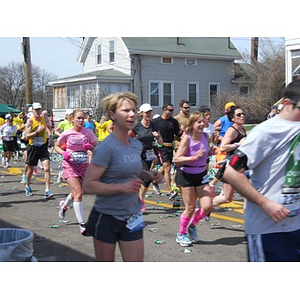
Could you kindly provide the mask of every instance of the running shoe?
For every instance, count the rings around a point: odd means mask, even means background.
[[[45,191],[44,196],[45,199],[48,199],[54,196],[51,192],[52,191],[49,190]]]
[[[63,207],[64,201],[65,200],[61,200],[60,202],[59,200],[58,207],[59,208],[58,215],[61,220],[63,220],[65,218],[65,214],[68,209],[68,207]]]
[[[24,188],[26,195],[27,196],[32,196],[33,194],[30,186],[25,186],[25,190]]]
[[[198,238],[197,233],[196,226],[192,224],[191,223],[188,227],[188,233],[189,237],[192,242],[197,243],[199,239]]]
[[[158,195],[161,194],[160,187],[159,189],[158,183],[153,182],[152,184],[155,191]]]
[[[33,174],[35,177],[38,173],[36,169],[37,168],[34,168],[33,173]]]
[[[176,242],[180,244],[180,245],[184,247],[188,247],[192,245],[192,243],[189,239],[186,234],[177,233],[176,240]]]
[[[173,201],[176,197],[178,193],[176,191],[172,191],[170,194],[169,199],[171,201]]]
[[[80,231],[81,235],[85,236],[86,234],[87,236],[86,225],[85,223],[84,223],[80,223]]]

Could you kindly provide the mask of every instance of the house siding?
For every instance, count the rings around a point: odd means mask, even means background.
[[[126,74],[131,76],[131,66],[130,59],[128,51],[123,42],[121,38],[115,37],[104,37],[102,38],[96,38],[93,43],[90,51],[85,62],[83,67],[84,73],[100,70],[104,70],[106,69],[113,68]],[[115,43],[115,62],[111,63],[109,61],[109,41],[114,39]],[[97,47],[98,43],[102,45],[102,64],[97,65]]]
[[[151,81],[155,81],[174,82],[174,100],[173,104],[176,111],[179,111],[179,104],[182,99],[187,99],[188,95],[187,86],[188,88],[188,83],[199,83],[199,98],[196,106],[194,110],[203,104],[209,105],[209,83],[219,83],[221,91],[233,91],[235,87],[229,81],[233,78],[229,71],[232,64],[232,62],[228,61],[215,60],[197,59],[197,66],[186,66],[184,57],[173,57],[173,63],[169,65],[163,64],[161,62],[161,56],[140,56],[140,67],[139,64],[139,55],[132,56],[135,67],[132,67],[135,73],[134,82],[134,91],[138,96],[142,103],[149,102],[149,86]],[[157,113],[161,112],[161,108],[154,108],[154,112]],[[141,79],[139,73],[139,66],[141,70]]]

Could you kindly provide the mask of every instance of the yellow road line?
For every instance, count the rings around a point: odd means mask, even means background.
[[[216,218],[225,220],[230,221],[236,222],[239,223],[244,223],[244,220],[242,219],[235,218],[231,217],[218,214],[212,213],[211,212],[211,217],[215,217]]]
[[[9,173],[9,174],[16,175],[22,174],[22,172],[20,168],[9,167],[8,169]]]
[[[230,203],[220,205],[223,207],[231,207],[236,212],[243,214],[243,202],[237,201],[233,201]],[[234,222],[243,224],[244,222],[244,220],[242,219],[231,217],[214,213],[211,213],[211,217],[215,217],[216,218]],[[153,201],[144,199],[145,203],[152,204],[168,208],[173,208],[173,204],[161,203],[158,202],[160,201]],[[184,209],[184,207],[179,207],[175,209]]]

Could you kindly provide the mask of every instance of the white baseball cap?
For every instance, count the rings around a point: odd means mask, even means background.
[[[41,109],[42,107],[40,103],[36,102],[35,101],[32,105],[32,108],[35,109]]]
[[[153,110],[151,106],[149,105],[151,104],[145,103],[141,105],[139,111],[140,112],[145,112],[152,111]]]
[[[5,120],[6,119],[12,118],[11,115],[12,114],[6,114],[5,116]]]

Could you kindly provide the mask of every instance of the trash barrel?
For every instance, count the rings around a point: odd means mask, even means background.
[[[34,235],[31,231],[23,229],[5,228],[0,228],[0,262],[22,262],[37,261],[33,256],[33,239]]]

